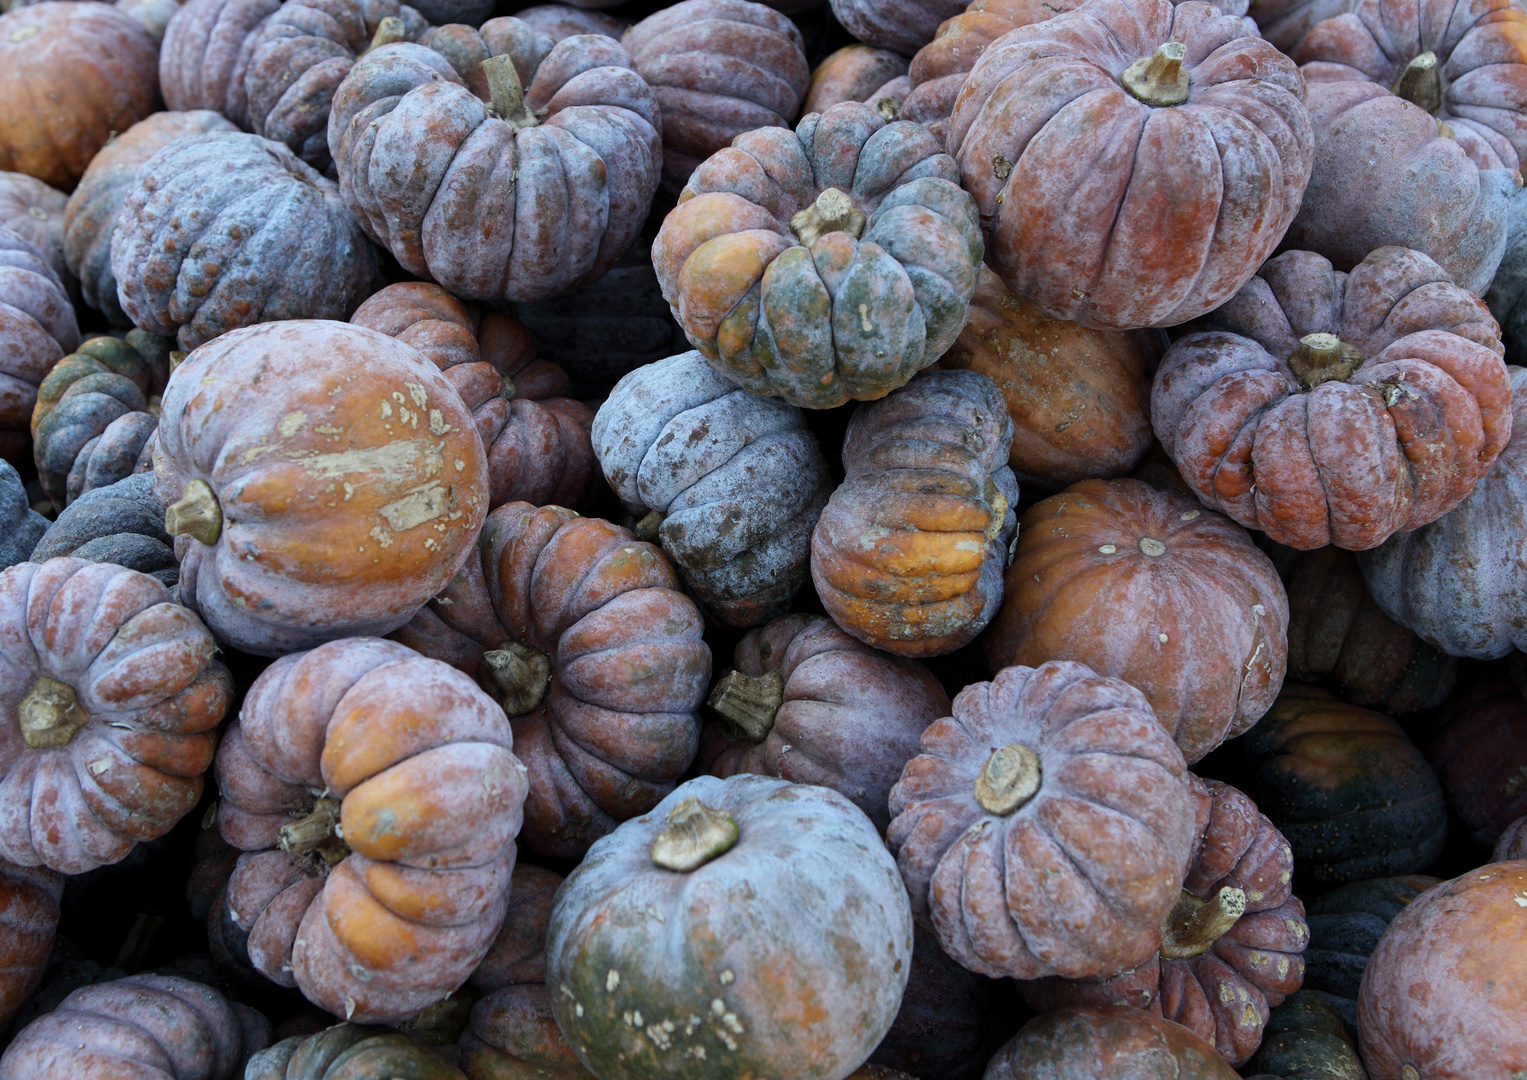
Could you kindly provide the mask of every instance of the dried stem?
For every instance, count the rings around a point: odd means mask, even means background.
[[[1029,747],[1015,743],[998,748],[989,757],[974,785],[974,798],[989,813],[1001,816],[1009,815],[1033,798],[1040,786],[1042,776],[1040,759]]]
[[[1204,953],[1246,913],[1246,895],[1240,888],[1224,887],[1206,903],[1184,890],[1177,903],[1162,924],[1162,943],[1158,954],[1165,959],[1187,959]]]
[[[183,490],[182,498],[167,508],[165,518],[165,531],[173,536],[188,535],[200,542],[210,546],[216,543],[222,531],[223,519],[216,495],[211,487],[205,480],[194,478],[188,482]]]
[[[734,818],[726,811],[709,808],[695,798],[686,798],[666,815],[665,826],[652,843],[649,853],[653,865],[678,872],[690,872],[705,865],[734,846],[740,834]]]
[[[1189,98],[1189,73],[1181,67],[1187,51],[1183,43],[1172,41],[1160,45],[1153,55],[1136,60],[1125,69],[1120,78],[1121,83],[1133,96],[1153,106],[1162,107],[1182,104]]]
[[[734,735],[743,740],[755,743],[762,742],[773,728],[776,715],[783,702],[784,678],[777,668],[755,677],[734,670],[720,680],[708,700],[710,706],[729,721]]]

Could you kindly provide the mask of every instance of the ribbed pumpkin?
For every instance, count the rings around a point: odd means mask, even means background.
[[[48,263],[45,253],[23,238],[6,230],[0,230],[0,347],[0,456],[14,464],[23,464],[31,458],[30,424],[39,384],[55,364],[78,346],[80,340],[75,315],[63,283]]]
[[[861,44],[852,44],[840,48],[820,62],[812,73],[801,114],[819,113],[842,101],[858,101],[873,107],[889,120],[899,118],[901,102],[910,88],[907,59],[893,52]]]
[[[846,101],[803,120],[796,131],[772,127],[746,133],[699,166],[662,225],[652,252],[661,288],[691,342],[726,375],[754,393],[780,396],[802,407],[821,408],[882,397],[943,355],[964,325],[983,250],[973,202],[957,185],[960,170],[925,128],[905,121],[887,122],[875,109]]]
[[[984,1080],[1236,1080],[1236,1074],[1214,1048],[1183,1026],[1158,1018],[1142,1010],[1117,1006],[1097,1007],[1075,1006],[1045,1014],[1029,1022],[991,1061]]]
[[[26,488],[15,469],[10,463],[0,459],[0,570],[29,559],[33,551],[51,523],[31,507]]]
[[[249,935],[246,949],[256,968],[280,985],[295,986],[320,1007],[360,1023],[397,1022],[455,992],[486,953],[503,918],[526,790],[526,774],[503,712],[462,673],[392,642],[351,637],[278,660],[256,680],[218,752],[219,828],[227,842],[246,850],[227,888],[232,919]]]
[[[662,551],[614,525],[561,508],[509,503],[490,514],[473,554],[452,582],[394,638],[476,676],[512,717],[518,752],[531,772],[522,843],[531,851],[556,859],[575,859],[622,820],[647,812],[667,794],[694,758],[700,726],[696,712],[709,682],[711,652],[700,636],[704,623],[693,601],[678,591],[678,578]]]
[[[29,558],[36,563],[63,556],[119,565],[154,577],[170,589],[177,585],[179,573],[171,536],[164,530],[164,510],[154,493],[151,474],[134,474],[114,484],[87,492],[68,506],[35,542]]]
[[[230,673],[214,659],[214,638],[191,611],[175,603],[160,581],[119,566],[60,557],[43,563],[21,563],[0,574],[0,637],[5,664],[0,670],[0,832],[0,859],[77,874],[123,859],[139,841],[161,837],[198,802],[215,743],[213,731],[233,698]]]
[[[167,386],[154,457],[155,490],[175,519],[167,522],[181,561],[180,596],[204,616],[223,642],[246,651],[275,656],[340,636],[389,632],[406,622],[463,565],[487,511],[487,465],[470,416],[452,386],[418,352],[372,330],[332,322],[298,321],[253,326],[224,336],[188,357]]]
[[[1243,739],[1242,749],[1255,771],[1251,794],[1292,845],[1300,887],[1317,891],[1369,877],[1413,872],[1430,866],[1441,851],[1447,824],[1442,793],[1431,767],[1396,722],[1374,711],[1343,703],[1325,690],[1289,683],[1265,718]]]
[[[156,76],[157,44],[135,20],[108,4],[59,0],[0,14],[0,170],[22,172],[64,191],[72,187],[113,132],[123,131],[159,108],[160,98]]]
[[[1262,1046],[1243,1071],[1246,1080],[1368,1080],[1361,1063],[1354,1036],[1331,1003],[1315,992],[1299,991],[1273,1011],[1265,1028]]]
[[[1253,0],[1246,13],[1257,25],[1261,34],[1281,51],[1290,56],[1294,53],[1311,27],[1325,19],[1352,11],[1356,0]]]
[[[922,657],[946,654],[970,642],[992,620],[1002,600],[1002,572],[1011,552],[1019,491],[1006,462],[1013,428],[1000,393],[992,380],[971,371],[928,371],[878,403],[857,409],[849,423],[842,454],[846,476],[822,513],[812,537],[812,577],[825,609],[838,625],[867,644],[903,656]]]
[[[1450,810],[1470,831],[1471,840],[1481,848],[1492,848],[1508,825],[1527,813],[1527,702],[1514,682],[1496,675],[1481,675],[1470,681],[1443,706],[1436,719],[1440,730],[1425,748]]]
[[[961,13],[965,8],[963,0],[831,0],[832,10],[839,22],[861,41],[909,56],[933,39],[935,32],[944,21]]]
[[[1178,901],[1198,825],[1183,759],[1137,689],[1072,662],[1056,661],[1037,668],[1014,666],[959,692],[951,716],[936,722],[922,734],[923,753],[909,761],[889,798],[892,820],[887,836],[920,919],[930,920],[945,951],[967,968],[993,977],[1111,978],[1144,962],[1161,945],[1161,925]]]
[[[591,33],[600,34],[619,40],[632,24],[628,21],[590,8],[613,6],[608,0],[582,0],[574,5],[556,3],[535,5],[515,12],[515,17],[530,24],[537,30],[558,41],[565,37]],[[451,19],[436,22],[471,22],[471,20]]]
[[[451,1064],[446,1055],[427,1047],[400,1032],[345,1023],[308,1035],[297,1035],[282,1040],[252,1056],[241,1076],[242,1080],[356,1080],[385,1077],[389,1080],[466,1080],[465,1074]]]
[[[710,367],[699,352],[691,351],[626,374],[600,408],[591,431],[593,448],[605,477],[646,538],[657,539],[676,566],[687,589],[713,618],[731,626],[755,626],[785,611],[808,578],[812,531],[832,489],[827,462],[800,409],[780,400],[752,395]]]
[[[1305,988],[1321,992],[1351,1027],[1356,1028],[1356,1003],[1363,974],[1373,950],[1391,921],[1405,906],[1441,880],[1425,875],[1365,879],[1335,888],[1306,905],[1310,942],[1305,954]]]
[[[0,858],[0,932],[4,945],[0,955],[0,1025],[6,1025],[37,988],[42,979],[59,920],[63,877],[46,868],[17,866]]]
[[[69,197],[39,180],[21,173],[0,172],[0,230],[7,230],[24,238],[44,254],[50,266],[67,288],[73,289],[72,276],[64,256],[64,213]]]
[[[627,822],[593,847],[557,893],[547,933],[546,978],[555,1019],[586,1067],[604,1080],[633,1080],[660,1075],[681,1080],[708,1080],[719,1075],[791,1077],[795,1080],[842,1080],[869,1056],[891,1025],[907,981],[913,946],[913,920],[894,863],[868,819],[836,792],[764,776],[692,779],[641,818]]]
[[[1492,862],[1498,862],[1513,860],[1527,860],[1527,816],[1510,824],[1501,835],[1492,854]]]
[[[1321,255],[1297,250],[1272,259],[1233,300],[1210,316],[1211,329],[1182,337],[1169,349],[1156,375],[1152,398],[1153,425],[1162,444],[1204,503],[1288,546],[1307,550],[1331,544],[1353,550],[1373,549],[1391,535],[1423,526],[1457,507],[1489,469],[1511,436],[1511,391],[1497,325],[1482,302],[1455,284],[1439,264],[1418,251],[1387,246],[1371,252],[1347,275]]]
[[[931,673],[917,661],[891,656],[857,641],[821,615],[786,615],[744,635],[733,653],[734,669],[719,681],[708,702],[722,720],[706,726],[699,754],[700,767],[719,777],[751,772],[831,788],[856,804],[882,832],[889,823],[887,798],[907,762],[919,752],[923,730],[950,711],[950,700]]]

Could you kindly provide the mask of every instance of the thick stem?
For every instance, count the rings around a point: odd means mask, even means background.
[[[200,542],[210,546],[216,543],[221,533],[223,522],[220,506],[213,490],[206,481],[195,477],[186,484],[181,499],[167,508],[165,516],[165,531],[173,536],[188,535]]]
[[[666,519],[666,515],[656,510],[652,510],[633,524],[632,531],[638,540],[655,543],[659,540],[661,527]]]
[[[734,670],[720,680],[708,701],[711,707],[729,721],[734,735],[743,740],[755,743],[762,742],[773,728],[775,717],[783,701],[784,678],[777,668],[756,677]]]
[[[1290,368],[1306,389],[1313,389],[1327,381],[1345,381],[1365,360],[1361,350],[1342,341],[1333,334],[1315,333],[1301,338],[1300,344],[1288,361]]]
[[[1438,112],[1442,108],[1443,94],[1440,69],[1435,52],[1426,51],[1410,60],[1395,81],[1391,89],[1397,95],[1431,113]]]
[[[551,674],[551,663],[546,654],[517,642],[506,642],[497,649],[485,652],[479,678],[484,687],[501,705],[508,716],[513,717],[530,713],[540,706],[546,694]]]
[[[843,231],[857,239],[861,235],[866,222],[865,214],[854,208],[848,195],[836,188],[830,187],[822,191],[811,206],[795,214],[791,219],[790,227],[802,244],[809,247],[817,238],[830,232]]]
[[[733,847],[738,840],[739,832],[735,819],[728,812],[707,807],[697,799],[691,797],[684,800],[666,815],[665,826],[652,843],[648,853],[655,866],[679,872],[688,872],[698,869]]]
[[[487,80],[490,93],[489,108],[494,115],[517,130],[537,126],[540,121],[525,104],[523,86],[511,56],[502,55],[483,60],[481,66]]]
[[[1184,890],[1177,903],[1162,924],[1162,942],[1158,954],[1165,959],[1188,959],[1208,951],[1221,936],[1233,927],[1246,911],[1246,895],[1240,888],[1224,887],[1208,902],[1203,901]]]
[[[502,399],[511,401],[516,397],[517,389],[509,375],[501,375],[501,381],[499,395]]]
[[[28,693],[17,706],[19,724],[24,744],[30,749],[58,748],[68,746],[79,730],[89,722],[89,713],[79,704],[73,687],[46,676],[39,676]]]
[[[875,104],[876,111],[886,122],[893,122],[900,119],[901,103],[897,98],[889,95],[878,100]]]
[[[302,854],[324,846],[338,837],[337,827],[341,819],[341,801],[330,798],[318,798],[311,812],[305,817],[280,829],[278,835],[278,845],[281,851],[291,854]]]
[[[984,533],[988,543],[996,539],[1002,530],[1009,507],[1008,501],[991,478],[987,477],[985,481],[984,492],[984,497],[992,509],[992,518]]]
[[[1134,96],[1152,106],[1164,107],[1182,104],[1189,96],[1189,73],[1181,67],[1187,51],[1183,43],[1174,41],[1161,44],[1153,55],[1139,59],[1128,66],[1120,77],[1121,84]]]
[[[367,50],[371,51],[386,45],[407,41],[406,25],[402,19],[395,16],[388,16],[381,20]]]
[[[989,813],[1001,816],[1009,815],[1033,798],[1040,786],[1042,776],[1040,758],[1025,745],[1015,743],[1003,746],[993,752],[983,767],[974,785],[974,798]]]

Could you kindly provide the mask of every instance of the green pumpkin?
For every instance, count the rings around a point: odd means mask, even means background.
[[[403,1033],[380,1027],[369,1027],[344,1023],[312,1035],[287,1038],[251,1057],[246,1067],[242,1080],[467,1080],[467,1076],[441,1056]]]
[[[1243,1074],[1247,1080],[1368,1080],[1352,1036],[1337,1010],[1326,996],[1316,991],[1303,990],[1291,995],[1271,1013],[1260,1049],[1248,1064]]]
[[[1356,1026],[1356,1000],[1368,958],[1392,919],[1420,893],[1441,881],[1421,874],[1397,877],[1368,879],[1337,888],[1307,906],[1307,920],[1310,930],[1310,944],[1305,953],[1305,988],[1331,995],[1331,1001],[1349,1027]]]

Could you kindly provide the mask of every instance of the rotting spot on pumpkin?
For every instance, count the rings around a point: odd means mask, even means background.
[[[1001,154],[993,155],[992,162],[993,172],[996,177],[1001,180],[1005,180],[1009,178],[1013,168],[1012,163]]]

